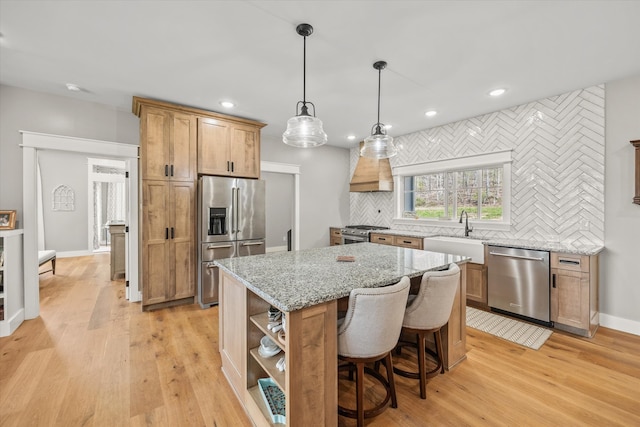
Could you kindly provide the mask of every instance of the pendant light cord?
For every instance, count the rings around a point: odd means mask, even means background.
[[[378,69],[379,73],[379,77],[378,92],[378,101],[377,120],[377,124],[379,128],[380,122],[380,108],[381,88],[381,68]]]
[[[306,36],[304,36],[303,39],[303,107],[306,103]]]

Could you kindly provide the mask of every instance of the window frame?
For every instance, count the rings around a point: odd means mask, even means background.
[[[461,228],[457,218],[448,219],[416,218],[404,218],[405,197],[404,178],[408,176],[424,175],[443,172],[457,172],[463,170],[497,167],[503,167],[503,216],[502,221],[473,219],[473,225],[479,229],[483,229],[509,231],[511,223],[511,185],[512,149],[489,153],[479,154],[394,167],[393,172],[396,201],[394,224],[413,225],[422,225]]]

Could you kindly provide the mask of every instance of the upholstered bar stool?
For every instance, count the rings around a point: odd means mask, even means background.
[[[426,380],[444,372],[444,365],[442,355],[442,349],[441,328],[447,323],[452,311],[453,303],[460,278],[460,268],[453,262],[447,270],[428,272],[423,274],[418,294],[409,296],[409,302],[406,308],[402,328],[402,334],[406,336],[412,334],[416,336],[416,342],[399,341],[397,348],[397,354],[405,346],[417,347],[418,373],[404,370],[398,367],[394,367],[394,371],[399,375],[420,380],[420,397],[426,400]],[[433,357],[436,363],[436,367],[426,373],[426,353]],[[426,348],[426,335],[434,333],[435,353],[430,349]]]
[[[356,419],[359,427],[364,425],[364,419],[376,416],[386,409],[389,399],[393,408],[397,407],[392,361],[390,353],[395,347],[399,337],[408,296],[410,281],[408,277],[403,277],[399,283],[379,288],[361,288],[352,290],[349,297],[348,309],[345,318],[338,321],[338,359],[349,363],[339,369],[349,369],[350,379],[355,365],[356,377],[356,410],[338,405],[339,414]],[[364,409],[364,376],[365,372],[385,387],[386,395],[382,402],[369,409]],[[387,379],[369,367],[365,367],[366,363],[376,362],[384,359],[387,373]]]

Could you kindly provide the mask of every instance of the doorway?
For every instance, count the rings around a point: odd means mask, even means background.
[[[109,225],[126,224],[126,205],[127,201],[126,192],[126,162],[122,160],[88,158],[88,233],[89,239],[88,246],[94,253],[101,252],[109,252],[111,248],[111,240],[109,230]]]
[[[136,145],[64,136],[21,131],[22,135],[23,180],[23,215],[24,291],[25,319],[32,319],[38,317],[39,310],[38,237],[37,202],[37,166],[38,152],[45,150],[83,153],[89,156],[111,158],[121,160],[125,162],[128,173],[127,197],[129,201],[127,214],[128,228],[128,235],[138,236],[138,212],[137,208],[138,190],[136,183],[138,182],[138,146]],[[142,300],[138,280],[138,238],[127,239],[127,264],[126,295],[130,302]]]

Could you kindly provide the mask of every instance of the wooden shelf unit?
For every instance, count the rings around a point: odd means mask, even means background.
[[[258,426],[271,426],[269,415],[257,385],[259,378],[272,378],[285,394],[287,404],[286,409],[287,426],[316,425],[337,426],[337,304],[335,300],[292,312],[285,313],[287,329],[285,344],[281,343],[275,334],[267,329],[269,304],[233,277],[220,271],[220,337],[219,342],[222,361],[222,370],[254,424]],[[270,336],[284,352],[286,368],[283,373],[274,366],[283,353],[265,359],[256,352],[264,335]]]

